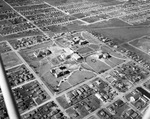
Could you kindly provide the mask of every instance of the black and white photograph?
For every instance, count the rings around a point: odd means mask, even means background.
[[[150,119],[150,0],[0,0],[0,119]]]

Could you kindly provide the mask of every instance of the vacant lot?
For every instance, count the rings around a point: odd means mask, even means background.
[[[108,30],[111,26],[112,28],[119,27],[123,27],[130,26],[130,25],[116,18],[112,18],[112,19],[107,20],[109,21],[105,20],[100,22],[98,22],[94,24],[89,25],[89,28],[102,28],[107,29],[108,27]]]
[[[150,29],[149,27],[139,26],[130,26],[132,27],[128,26],[130,27],[120,27],[112,28],[114,27],[110,28],[101,29],[97,28],[93,29],[93,31],[98,32],[111,39],[115,41],[116,43],[121,44],[132,40],[133,39],[138,38],[144,35],[149,35],[150,33]]]
[[[89,71],[83,71],[85,70],[81,71],[77,71],[73,72],[73,74],[69,77],[68,82],[74,86],[80,83],[90,79],[96,76],[95,74]]]
[[[22,63],[22,62],[17,55],[13,52],[7,52],[9,53],[2,54],[2,58],[4,65],[6,69],[9,68],[13,67],[14,66]]]
[[[130,42],[130,44],[134,46],[147,53],[149,53],[150,49],[150,37],[146,36],[144,36],[142,37]]]

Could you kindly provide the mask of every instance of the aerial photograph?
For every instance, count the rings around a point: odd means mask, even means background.
[[[150,28],[150,0],[0,0],[0,73],[0,119],[150,119],[148,116],[144,118],[148,111],[150,116]]]

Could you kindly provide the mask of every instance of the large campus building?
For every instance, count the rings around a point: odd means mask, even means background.
[[[0,119],[141,119],[150,104],[150,0],[0,0],[0,58],[0,78]]]

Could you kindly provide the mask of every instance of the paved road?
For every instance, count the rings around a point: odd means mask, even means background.
[[[23,115],[47,103],[47,102],[54,101],[65,114],[66,115],[67,115],[63,108],[60,105],[57,101],[56,98],[62,95],[67,93],[68,92],[77,88],[78,87],[84,85],[82,84],[86,84],[91,81],[95,79],[95,77],[81,83],[75,86],[74,86],[67,90],[57,95],[53,95],[43,82],[40,78],[33,70],[29,65],[22,57],[18,52],[18,51],[13,48],[9,43],[8,41],[8,45],[11,47],[12,51],[16,53],[19,58],[20,58],[23,63],[24,64],[25,64],[30,71],[35,77],[35,79],[31,81],[25,83],[17,86],[18,87],[31,82],[35,80],[36,80],[42,85],[46,92],[50,95],[51,99],[27,111],[20,115]],[[146,82],[148,79],[148,78],[145,80],[140,82],[136,85],[133,86],[130,90],[125,93],[119,93],[114,87],[113,90],[116,90],[119,95],[117,96],[116,97],[114,101],[113,99],[113,102],[116,101],[116,100],[121,98],[121,99],[125,100],[123,96],[128,93],[132,90],[139,86],[143,86],[141,85]],[[16,10],[9,4],[6,1],[5,3],[9,6],[16,12],[21,16],[27,20],[28,22],[32,24],[40,31],[45,35],[48,37],[49,37],[48,34],[43,31],[36,25],[31,21],[29,20],[24,16]],[[50,3],[45,2],[45,3],[59,11],[65,14],[66,15],[72,16],[70,14],[62,10],[55,6],[48,4]],[[115,69],[116,67],[121,66],[121,65],[130,61],[132,61],[131,59],[127,59],[126,62],[123,63],[115,67],[110,69],[111,70],[106,71],[106,73],[108,73]],[[126,26],[122,27],[111,27],[103,28],[101,29],[115,28],[119,28],[134,27],[132,26]],[[86,116],[85,119],[86,119],[92,115],[99,111],[99,109]],[[86,24],[87,25],[89,25],[89,23],[81,19],[78,18],[76,19]],[[107,107],[110,103],[106,103],[105,106],[103,103],[102,107],[104,108]],[[102,76],[104,74],[98,74],[97,77],[101,77],[104,80]],[[106,79],[105,81],[107,82]]]

